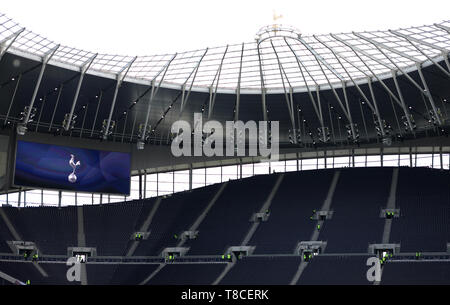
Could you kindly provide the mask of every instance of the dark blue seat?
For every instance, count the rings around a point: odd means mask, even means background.
[[[318,255],[312,259],[304,270],[298,282],[301,285],[369,285],[373,283],[368,281],[366,275],[370,266],[366,266],[366,262],[369,256],[322,256]]]
[[[450,242],[450,176],[448,171],[441,171],[433,169],[423,168],[400,168],[399,181],[397,191],[397,205],[400,209],[400,218],[394,219],[390,238],[391,242],[401,243],[401,252],[417,252],[436,251],[445,252],[447,249],[447,242]]]
[[[244,257],[240,260],[238,260],[236,264],[226,275],[219,284],[224,285],[288,285],[291,281],[296,272],[301,261],[301,257],[289,256],[276,256],[272,257]]]
[[[309,240],[313,231],[315,222],[310,219],[314,210],[320,209],[326,197],[334,172],[329,170],[322,170],[318,171],[313,171],[286,173],[280,186],[272,201],[270,208],[270,216],[267,222],[261,222],[249,244],[256,247],[255,254],[281,254],[294,253],[295,247],[299,241]]]
[[[147,284],[150,285],[211,285],[217,277],[218,277],[225,267],[225,264],[219,263],[221,264],[169,264],[163,267]]]
[[[319,240],[327,241],[326,253],[366,253],[370,243],[380,243],[382,239],[384,225],[385,221],[380,216],[381,209],[386,207],[389,195],[392,178],[393,168],[352,168],[350,169],[342,169],[340,175],[332,201],[331,209],[335,212],[330,220],[326,220],[320,230]]]
[[[386,264],[383,268],[381,284],[386,285],[450,285],[450,262],[396,262]]]

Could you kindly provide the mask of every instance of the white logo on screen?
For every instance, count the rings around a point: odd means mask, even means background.
[[[77,180],[77,176],[75,174],[76,168],[81,165],[80,161],[77,161],[75,164],[75,156],[72,154],[70,155],[71,157],[69,161],[69,164],[72,168],[73,169],[72,173],[68,176],[68,181],[71,183],[75,183]]]

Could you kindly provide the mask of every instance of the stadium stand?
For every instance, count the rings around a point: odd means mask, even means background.
[[[141,227],[153,210],[155,211],[149,228],[150,234],[148,240],[141,240],[136,251],[130,258],[140,259],[161,257],[162,249],[176,246],[180,241],[172,236],[190,227],[195,222],[222,185],[214,185],[170,196],[119,204],[83,206],[87,246],[98,248],[95,257],[109,263],[90,261],[86,264],[87,283],[92,285],[105,284],[212,284],[225,269],[229,265],[218,284],[289,284],[302,262],[302,256],[293,254],[298,241],[309,241],[317,220],[311,220],[312,211],[322,206],[336,171],[340,172],[330,207],[333,212],[332,218],[325,220],[317,239],[328,242],[323,253],[313,257],[303,270],[297,284],[368,284],[366,259],[374,255],[368,253],[368,245],[381,242],[384,220],[380,215],[380,210],[385,207],[391,184],[393,168],[350,168],[345,169],[285,173],[279,188],[271,203],[269,219],[261,223],[248,244],[255,248],[255,253],[235,259],[233,264],[218,261],[229,246],[239,246],[250,227],[252,214],[260,209],[280,174],[264,175],[228,182],[223,191],[198,227],[198,238],[186,241],[183,247],[191,247],[184,257],[198,260],[192,261],[174,260],[163,264],[161,270],[148,280],[149,275],[155,271],[159,263],[143,263],[138,260],[131,264],[114,263],[107,257],[125,257],[133,242],[132,237],[136,229]],[[433,251],[447,258],[445,253],[449,235],[448,216],[449,209],[448,172],[430,169],[417,169],[401,168],[398,179],[397,200],[401,215],[393,220],[391,241],[400,243],[400,252],[395,255],[401,257],[419,251]],[[74,284],[67,281],[65,274],[68,268],[64,263],[67,258],[67,247],[77,244],[77,215],[74,207],[56,208],[23,208],[1,207],[19,233],[28,241],[34,242],[43,255],[60,255],[53,261],[42,258],[37,263],[47,276],[43,275],[29,260],[7,261],[8,256],[0,262],[0,270],[22,281],[28,280],[40,284]],[[382,284],[414,283],[449,283],[448,263],[444,262],[392,262],[384,265]],[[6,224],[1,220],[2,253],[12,255],[11,250],[5,242],[12,239]],[[295,199],[297,194],[302,194],[301,200]],[[53,226],[43,226],[50,221]],[[417,192],[420,196],[412,197]]]
[[[366,278],[367,269],[366,262],[368,256],[321,256],[319,255],[310,261],[301,276],[298,284],[317,285],[366,285],[369,283]]]
[[[109,283],[113,285],[124,285],[122,284],[131,285],[137,285],[143,282],[159,265],[157,264],[122,264],[118,265],[113,274]]]
[[[392,172],[392,168],[368,168],[363,170],[357,169],[351,169],[342,171],[335,191],[331,207],[334,212],[332,218],[326,221],[320,231],[319,239],[328,241],[326,251],[333,253],[348,253],[354,252],[365,253],[368,249],[369,243],[380,243],[383,231],[384,219],[380,218],[380,210],[386,206],[391,183]]]
[[[301,256],[264,256],[262,257],[254,256],[252,257],[244,257],[240,260],[238,260],[235,266],[231,269],[219,284],[224,285],[285,285],[289,284],[301,261]]]
[[[147,240],[140,241],[135,253],[136,256],[160,255],[162,250],[167,247],[175,246],[178,242],[182,232],[188,229],[212,198],[218,189],[218,185],[204,187],[204,191],[200,192],[195,190],[190,192],[184,192],[179,194],[175,194],[162,199],[157,209],[149,228],[150,234]]]
[[[374,256],[383,264],[381,284],[449,284],[450,234],[450,99],[449,74],[450,21],[393,30],[307,35],[288,25],[272,24],[262,27],[251,42],[150,56],[126,56],[92,52],[60,44],[33,32],[0,12],[0,250],[0,285],[12,283],[11,277],[34,284],[149,285],[240,284],[244,285],[331,284],[380,284],[367,281],[367,259]],[[68,282],[66,261],[78,259],[83,273],[80,282]],[[232,135],[205,128],[207,120],[223,127],[235,122]],[[217,154],[211,156],[204,151],[213,136]],[[173,145],[182,138],[183,155],[174,154]],[[261,153],[262,144],[275,148],[267,155]],[[174,133],[175,121],[187,123]],[[260,154],[247,155],[256,145]],[[262,131],[262,122],[268,123],[270,129]],[[183,152],[194,147],[194,156]],[[224,152],[218,143],[225,138]],[[195,152],[202,142],[201,153]]]
[[[126,248],[133,235],[133,229],[143,204],[141,201],[133,201],[126,205],[120,204],[103,205],[100,209],[94,206],[83,206],[84,227],[86,238],[86,246],[91,247],[95,247],[97,251],[97,255],[104,256],[120,256],[125,255]]]
[[[27,241],[34,242],[40,253],[58,255],[67,255],[67,247],[77,246],[77,228],[76,211],[74,207],[68,207],[63,209],[59,209],[51,207],[42,207],[36,208],[30,207],[18,209],[10,207],[4,209],[6,214],[23,241]]]
[[[208,285],[212,284],[225,267],[225,264],[174,264],[172,263],[167,265],[150,280],[147,284],[154,285]]]
[[[319,210],[323,203],[327,194],[333,175],[333,170],[316,171],[305,172],[300,175],[297,173],[286,173],[281,185],[273,200],[270,210],[270,215],[268,221],[261,223],[249,244],[256,246],[255,250],[255,254],[279,254],[294,253],[297,242],[310,239],[314,225],[310,218],[314,209]]]
[[[33,265],[33,263],[29,262],[23,263],[25,262],[10,262],[0,261],[0,271],[1,271],[11,276],[24,283],[28,280],[35,284],[49,284],[46,278],[42,276],[39,272]],[[64,271],[64,277],[66,272]],[[63,282],[58,282],[59,283],[65,283]]]
[[[430,262],[395,262],[387,263],[383,268],[381,285],[449,285],[450,263],[447,259],[447,261],[438,262],[434,261]]]
[[[261,207],[267,198],[275,182],[277,175],[267,175],[263,176],[258,176],[247,179],[233,181],[229,181],[224,192],[215,204],[205,219],[198,228],[199,232],[198,238],[186,243],[190,248],[189,255],[215,255],[225,253],[228,247],[240,245],[246,233],[250,227],[250,220],[253,213],[258,212]]]
[[[13,239],[4,221],[0,217],[0,253],[11,253],[11,249],[8,245],[7,242],[13,240]]]
[[[400,217],[393,222],[391,237],[391,241],[396,242],[401,242],[402,252],[421,252],[434,251],[443,252],[447,251],[447,243],[450,239],[450,198],[450,176],[447,171],[441,171],[425,168],[409,169],[411,168],[400,168],[399,183],[397,193],[397,205],[400,209]]]

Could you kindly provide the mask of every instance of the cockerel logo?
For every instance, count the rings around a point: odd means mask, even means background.
[[[75,156],[72,154],[70,155],[71,157],[69,161],[69,164],[72,168],[73,169],[72,173],[68,176],[68,181],[71,183],[75,183],[77,180],[77,176],[75,174],[76,168],[81,165],[80,161],[77,161],[75,164]]]

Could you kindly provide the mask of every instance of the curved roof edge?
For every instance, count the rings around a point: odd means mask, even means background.
[[[256,40],[252,42],[178,53],[135,57],[116,55],[100,54],[60,45],[22,27],[4,15],[0,13],[0,56],[6,52],[37,61],[43,61],[47,55],[56,49],[48,64],[71,70],[112,79],[124,76],[124,81],[146,85],[157,84],[164,88],[210,93],[239,94],[280,94],[288,91],[301,92],[339,88],[367,83],[369,78],[373,81],[392,77],[392,70],[401,75],[445,60],[450,69],[448,58],[450,51],[450,20],[437,24],[383,31],[358,32],[307,36],[284,35],[278,28],[271,36],[260,41]]]

